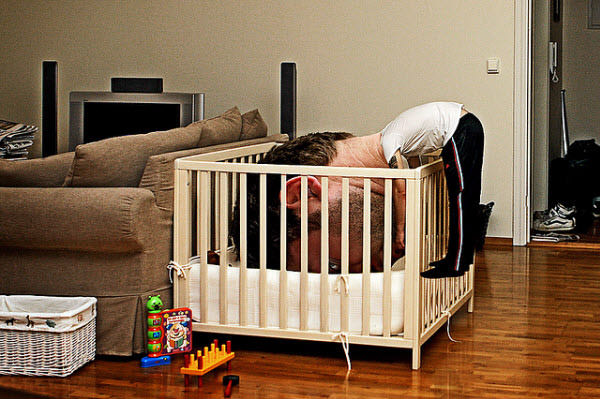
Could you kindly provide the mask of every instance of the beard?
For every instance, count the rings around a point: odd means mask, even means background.
[[[348,238],[350,245],[363,247],[364,209],[364,192],[362,188],[351,186],[349,191],[348,208]],[[376,193],[371,193],[370,220],[370,246],[372,254],[382,253],[383,249],[384,233],[384,197]],[[341,240],[342,234],[342,200],[339,198],[329,202],[329,236]],[[308,219],[309,231],[317,230],[321,230],[321,225],[322,211],[319,209],[309,214]]]

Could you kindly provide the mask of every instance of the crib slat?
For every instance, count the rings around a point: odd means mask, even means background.
[[[444,224],[444,239],[443,241],[445,244],[442,252],[447,252],[448,247],[449,225],[449,196],[447,188],[447,182],[445,182],[443,192],[443,199],[442,203],[444,204],[444,213],[445,217]]]
[[[450,280],[446,278],[444,282],[444,298],[443,302],[444,306],[444,309],[448,309],[450,307],[450,303],[448,291],[450,290],[450,281],[447,280]]]
[[[436,294],[434,281],[427,279],[419,279],[419,284],[422,289],[424,299],[420,300],[423,317],[420,319],[424,326],[420,329],[423,330],[435,320],[435,302]],[[423,218],[427,216],[425,203],[427,200],[427,189],[425,180],[420,180],[417,185],[418,189],[417,193],[419,199],[417,205],[419,211],[419,215]],[[425,262],[426,258],[425,254],[426,248],[426,243],[423,237],[417,240],[419,242],[418,261],[420,271],[429,266]],[[422,221],[418,226],[421,233],[420,237],[424,236],[425,230]]]
[[[239,181],[239,174],[237,173],[233,173],[232,171],[231,176],[231,190],[229,194],[230,198],[230,215],[233,215],[233,211],[235,207],[236,199],[237,197],[238,199]],[[233,163],[239,163],[239,158],[235,158],[237,159],[232,160]]]
[[[371,276],[371,207],[371,179],[365,178],[364,183],[363,220],[363,249],[362,302],[362,335],[370,335],[370,298]]]
[[[348,273],[349,274],[349,178],[342,178],[342,200],[341,231],[342,235],[341,240],[341,276],[346,276],[347,280],[344,282],[339,280],[340,288],[340,302],[341,306],[340,311],[340,327],[342,332],[349,332],[349,296],[345,290],[350,288],[345,285],[349,283]]]
[[[175,175],[175,184],[174,188],[177,200],[174,203],[174,228],[173,245],[174,261],[182,265],[188,263],[191,255],[192,232],[191,225],[191,183],[192,179],[191,172],[186,170],[176,170]],[[174,301],[177,306],[189,306],[189,281],[181,280],[174,277]]]
[[[262,329],[266,327],[267,313],[267,294],[266,265],[267,260],[266,255],[267,224],[266,217],[266,174],[260,174],[259,183],[259,188],[260,194],[259,198],[260,210],[259,214],[260,220],[260,225],[259,232],[260,236],[259,277],[259,325]]]
[[[207,228],[207,235],[203,238],[208,241],[207,248],[216,249],[213,245],[212,237],[213,225],[213,216],[211,212],[207,221],[208,230]],[[214,197],[214,193],[215,187],[213,181],[214,172],[207,172],[208,174],[206,181],[208,185],[206,189],[209,201],[213,201]],[[212,208],[212,202],[210,202],[206,205]],[[198,190],[201,190],[201,187],[198,187]]]
[[[322,177],[321,184],[321,254],[320,289],[320,330],[326,333],[329,329],[329,286],[328,282],[329,270],[329,218],[328,195],[329,179],[326,177]]]
[[[196,199],[196,203],[193,202],[193,197],[190,197],[190,202],[192,207],[196,207],[195,208],[196,219],[195,217],[196,232],[197,232],[193,240],[195,240],[196,247],[196,251],[195,255],[199,255],[201,246],[201,240],[206,240],[206,237],[202,237],[199,233],[200,233],[200,226],[201,222],[200,213],[200,205],[203,193],[206,190],[201,187],[201,172],[199,171],[192,172],[192,176],[195,176],[196,182],[195,180],[196,192],[195,191]],[[194,178],[192,177],[192,186],[194,182]],[[193,218],[189,218],[193,221],[194,222]]]
[[[424,283],[424,296],[422,302],[422,313],[424,316],[424,325],[428,325],[433,319],[433,309],[435,293],[435,287],[432,280],[426,280]],[[426,236],[422,239],[419,237],[416,239],[420,242],[421,250],[418,254],[419,264],[424,264],[426,268],[428,266],[425,262],[427,249],[427,243]],[[423,218],[420,222],[423,235],[425,236],[427,231],[425,222],[428,215],[426,204],[422,203],[418,205],[421,209]],[[421,199],[424,203],[427,198],[427,194],[428,190],[426,182],[423,179],[420,183],[421,196],[422,195]]]
[[[436,190],[436,195],[435,197],[437,222],[436,229],[437,255],[436,258],[440,258],[444,255],[443,252],[443,236],[444,216],[442,198],[442,183],[443,178],[440,172],[435,173],[436,184],[435,182]]]
[[[222,324],[228,324],[228,294],[227,290],[228,286],[227,268],[228,262],[228,224],[229,214],[228,191],[228,173],[223,172],[218,174],[220,175],[220,195],[221,201],[219,204],[219,223],[220,241],[219,246],[221,250],[220,255],[219,282],[220,287],[219,294],[220,322]]]
[[[287,175],[283,174],[281,177],[281,187],[280,228],[280,280],[279,303],[279,327],[283,329],[287,329],[288,321],[288,301],[287,258],[287,208],[286,203],[287,193],[287,189],[286,185],[287,181]]]
[[[209,249],[209,230],[211,215],[209,211],[210,207],[211,195],[210,190],[201,190],[198,194],[197,198],[199,202],[198,217],[199,226],[198,231],[200,238],[199,254],[200,258],[200,308],[201,306],[200,318],[201,322],[206,323],[208,319],[208,296],[207,292],[208,288],[207,267],[207,253]],[[201,172],[199,183],[199,187],[207,187],[211,184],[210,180],[211,174],[208,172]]]
[[[392,220],[392,179],[385,179],[384,216],[384,235],[385,239],[384,244],[384,255],[383,276],[384,280],[383,289],[383,337],[391,337],[391,272],[392,232],[391,228]]]
[[[308,207],[308,191],[307,176],[302,176],[301,179],[301,254],[300,277],[300,330],[307,330],[308,324],[308,300],[307,296],[308,286]]]
[[[240,173],[239,180],[239,187],[240,227],[240,246],[239,250],[240,262],[240,271],[239,288],[240,292],[239,297],[239,315],[240,325],[243,326],[247,325],[247,173]]]
[[[475,265],[475,261],[471,266],[470,270],[468,273],[469,277],[467,278],[469,279],[467,289],[472,291],[471,296],[472,294],[471,298],[468,303],[468,312],[472,313],[474,310],[474,283]]]
[[[435,221],[435,216],[434,212],[435,206],[435,200],[434,202],[435,195],[433,183],[433,176],[429,176],[425,178],[427,182],[427,199],[426,203],[427,209],[427,232],[426,234],[428,238],[427,247],[427,253],[428,257],[425,261],[427,264],[435,259],[433,258],[435,251],[434,231]]]
[[[218,217],[218,212],[212,212],[211,214],[213,226],[212,245],[214,250],[220,250],[220,243],[219,239],[220,235],[220,225]],[[221,199],[220,181],[218,172],[214,172],[213,176],[214,188],[214,193],[213,191],[214,199],[212,209],[217,210],[219,206]]]
[[[405,236],[406,251],[405,256],[404,297],[404,337],[410,340],[418,340],[420,328],[418,315],[423,315],[423,303],[427,293],[423,291],[423,298],[420,297],[418,287],[420,277],[419,274],[421,266],[419,263],[418,253],[420,249],[419,245],[418,234],[422,233],[419,227],[420,216],[418,207],[420,199],[417,192],[419,186],[417,181],[406,179],[406,213]]]

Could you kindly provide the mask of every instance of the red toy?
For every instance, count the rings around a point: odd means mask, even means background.
[[[213,341],[210,348],[204,346],[204,352],[198,350],[196,355],[193,354],[185,355],[185,365],[180,369],[180,373],[184,375],[184,385],[189,387],[189,376],[198,376],[198,387],[202,386],[202,376],[216,368],[226,363],[228,373],[231,369],[231,361],[235,356],[235,352],[231,352],[231,341],[227,341],[226,346],[224,343],[219,350],[217,339]]]

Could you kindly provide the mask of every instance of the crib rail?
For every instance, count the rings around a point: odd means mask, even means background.
[[[344,293],[344,279],[350,274],[350,238],[357,219],[361,220],[362,263],[361,333],[347,334],[350,342],[373,345],[413,348],[413,369],[420,365],[420,346],[467,300],[472,299],[473,271],[457,279],[425,280],[419,276],[429,262],[444,256],[448,230],[448,210],[442,163],[438,161],[413,169],[349,168],[256,164],[275,143],[267,143],[184,158],[176,161],[174,238],[174,261],[186,264],[192,256],[198,256],[200,265],[200,287],[191,287],[184,277],[174,279],[175,306],[188,306],[191,290],[199,290],[200,308],[199,322],[194,324],[194,330],[327,341],[333,340],[329,317],[330,239],[334,214],[340,213],[340,237],[341,256],[339,260],[340,320],[339,333],[349,332],[349,296]],[[282,199],[288,196],[287,181],[292,176],[298,176],[300,183],[300,237],[299,241],[300,317],[298,329],[288,326],[288,261],[290,257],[286,228],[289,224],[286,201],[279,201],[279,228],[275,238],[279,241],[279,265],[268,264],[268,240],[274,236],[268,229],[268,189],[275,183]],[[404,332],[399,334],[392,334],[392,253],[394,188],[399,180],[406,183],[406,241],[404,285]],[[380,202],[383,209],[383,297],[382,306],[383,312],[381,336],[374,336],[370,328],[371,292],[371,261],[378,222],[373,216]],[[259,308],[258,326],[248,323],[248,284],[249,253],[255,249],[248,247],[249,221],[257,218],[259,242],[258,256],[259,282],[258,296]],[[320,282],[319,327],[315,330],[308,327],[308,291],[309,267],[315,268],[315,260],[309,256],[316,247],[309,240],[310,233],[320,236],[318,270]],[[207,283],[207,274],[209,250],[219,253],[219,323],[208,323]],[[267,267],[279,269],[279,324],[276,329],[267,325]],[[319,176],[321,188],[320,209],[320,233],[309,230],[309,176]],[[227,307],[229,263],[239,261],[239,314],[231,315]],[[341,187],[340,209],[330,205],[329,191],[335,184]],[[239,214],[239,231],[230,232],[230,224],[237,203]],[[239,234],[239,260],[231,251],[231,234]],[[257,189],[258,210],[248,200],[249,191]],[[356,201],[356,187],[362,188],[360,202]],[[357,202],[362,208],[360,215],[356,213]]]

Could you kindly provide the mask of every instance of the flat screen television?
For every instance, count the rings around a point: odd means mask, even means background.
[[[204,118],[204,93],[124,93],[102,92],[71,92],[69,104],[69,151],[73,151],[77,145],[111,137],[160,131],[188,125],[190,123]]]

